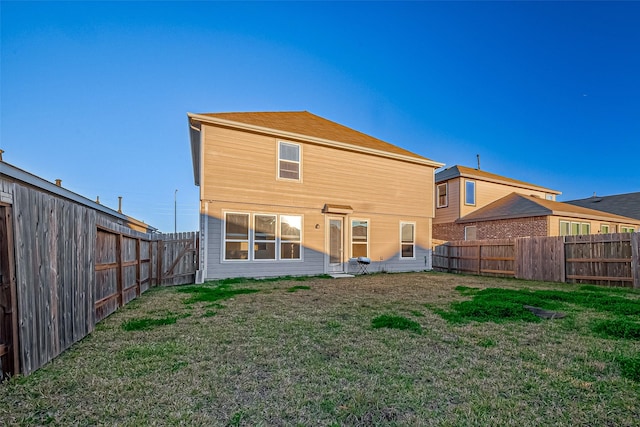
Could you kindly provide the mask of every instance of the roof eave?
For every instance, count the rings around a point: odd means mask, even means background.
[[[544,192],[561,196],[562,192],[555,190],[523,182],[516,182],[507,180],[503,180],[496,178],[492,178],[484,176],[471,173],[464,172],[457,168],[455,169],[459,172],[453,174],[450,176],[446,176],[440,180],[436,181],[436,183],[444,182],[452,179],[459,178],[469,178],[478,179],[490,182],[501,184],[509,185],[509,186]]]
[[[260,133],[266,133],[280,138],[300,140],[319,145],[374,155],[438,168],[445,164],[428,159],[419,157],[414,157],[363,147],[356,146],[351,144],[290,132],[234,121],[192,113],[187,113],[191,125],[193,121],[208,124],[230,127],[238,129]]]
[[[192,159],[194,178],[194,183],[197,187],[200,185],[200,159],[201,147],[200,149],[201,141],[201,128],[195,125],[192,120],[190,116],[188,118]]]

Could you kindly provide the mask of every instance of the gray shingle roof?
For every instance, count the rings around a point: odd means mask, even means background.
[[[630,193],[607,196],[595,196],[583,199],[578,199],[564,202],[574,205],[602,211],[637,219],[640,219],[640,192]]]
[[[573,218],[592,219],[607,221],[613,221],[632,224],[638,224],[638,220],[610,213],[560,202],[547,200],[515,193],[512,193],[483,207],[457,220],[456,223],[466,223],[470,222],[520,218],[555,215]]]

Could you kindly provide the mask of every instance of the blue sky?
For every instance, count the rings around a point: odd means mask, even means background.
[[[561,200],[640,191],[640,2],[67,2],[1,2],[0,137],[5,161],[52,181],[60,177],[64,187],[116,209],[118,196],[123,196],[123,211],[164,231],[174,231],[174,192],[177,188],[178,231],[197,230],[198,190],[193,183],[186,112],[291,111],[306,110],[443,163],[476,167],[476,154],[481,154],[481,169],[562,191]]]

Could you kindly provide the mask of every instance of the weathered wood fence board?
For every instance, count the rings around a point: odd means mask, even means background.
[[[638,233],[620,233],[615,234],[554,237],[538,237],[497,240],[448,242],[443,245],[436,246],[433,253],[433,268],[440,271],[470,273],[482,275],[503,275],[525,279],[574,283],[588,283],[611,286],[623,286],[640,288],[640,273],[639,268],[640,238]]]
[[[518,255],[516,265],[516,272],[515,277],[525,279],[558,282],[563,281],[565,267],[564,260],[564,242],[563,237],[533,237],[524,239],[517,239],[514,244],[518,246],[516,252]]]
[[[90,203],[84,204],[32,186],[0,179],[2,198],[0,202],[0,241],[2,245],[2,283],[0,287],[0,366],[2,373],[21,373],[26,375],[36,370],[91,332],[97,323],[153,286],[194,283],[197,264],[198,233],[180,233],[176,235],[149,234],[135,231],[124,225],[122,219],[92,208]]]
[[[197,268],[198,244],[198,233],[194,232],[189,232],[185,233],[173,233],[163,234],[158,242],[161,246],[159,260],[161,258],[163,285],[177,285],[195,282],[195,272]]]
[[[96,212],[82,206],[27,187],[15,186],[14,205],[22,208],[16,209],[14,233],[19,237],[14,244],[17,288],[20,359],[21,371],[27,375],[62,352],[72,344],[92,331],[94,326],[93,287],[87,285],[93,283],[94,272],[93,255],[95,248],[95,230]]]

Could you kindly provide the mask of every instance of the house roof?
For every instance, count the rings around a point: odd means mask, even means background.
[[[523,188],[531,190],[541,191],[552,194],[561,194],[561,192],[559,191],[543,187],[533,184],[509,178],[481,170],[458,165],[455,165],[436,173],[435,178],[435,183],[440,183],[455,178],[461,177],[477,179]]]
[[[194,173],[197,168],[194,147],[194,140],[197,136],[193,131],[193,123],[203,123],[234,128],[291,139],[373,154],[424,164],[434,167],[440,167],[444,164],[432,160],[397,146],[313,114],[307,111],[295,112],[234,112],[220,113],[188,114],[192,131],[192,154],[194,158]]]
[[[528,196],[516,193],[512,193],[483,207],[457,220],[456,223],[464,223],[495,220],[545,216],[561,216],[571,218],[600,220],[601,221],[613,221],[621,223],[640,225],[640,220],[591,209],[560,202],[547,200],[531,196]]]
[[[589,198],[566,201],[565,203],[611,213],[637,219],[640,219],[640,192],[633,192],[635,193],[630,193],[606,196],[594,196]]]

